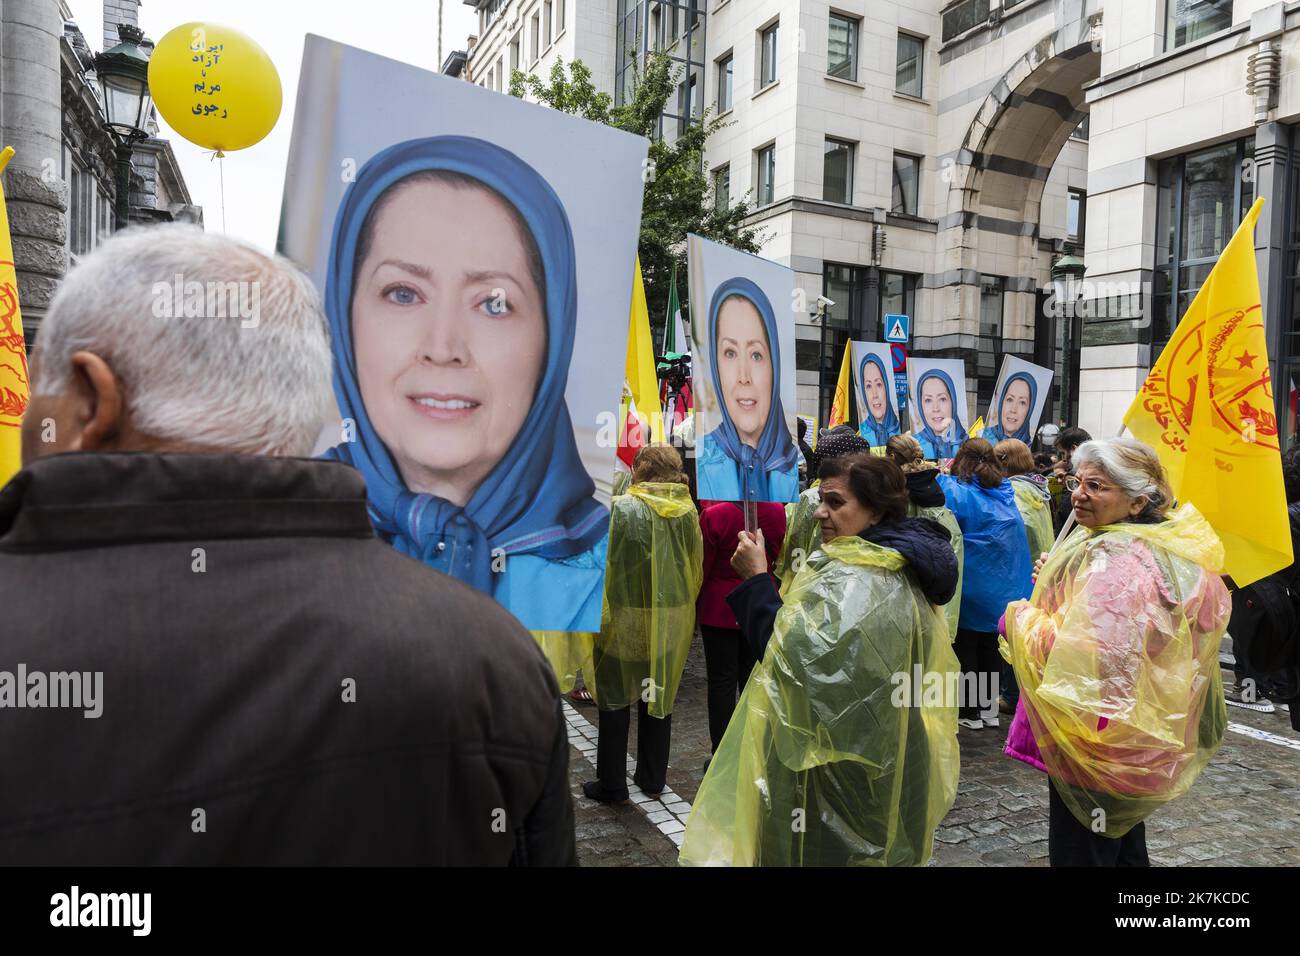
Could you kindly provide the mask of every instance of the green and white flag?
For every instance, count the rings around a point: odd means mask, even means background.
[[[676,281],[676,264],[674,263],[672,274],[665,326],[662,354],[673,352],[681,353],[687,350],[687,341],[683,331],[680,305]]]

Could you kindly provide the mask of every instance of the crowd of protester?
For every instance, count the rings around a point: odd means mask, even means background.
[[[560,687],[535,635],[483,594],[400,554],[373,530],[363,478],[344,463],[307,457],[328,396],[303,384],[330,381],[327,329],[311,285],[288,263],[224,238],[179,228],[113,238],[68,276],[44,321],[24,439],[24,469],[0,493],[0,582],[4,582],[10,656],[56,669],[112,672],[115,693],[132,701],[71,734],[19,710],[0,736],[0,759],[19,766],[35,745],[52,772],[0,793],[0,861],[14,863],[573,863],[576,853]],[[1223,738],[1227,703],[1263,710],[1299,697],[1292,568],[1232,594],[1219,572],[1223,546],[1196,508],[1175,501],[1155,451],[1132,439],[1095,440],[1080,428],[1044,429],[1035,443],[965,439],[949,461],[928,460],[910,433],[874,449],[848,425],[808,438],[800,422],[803,489],[796,502],[741,506],[693,499],[688,458],[669,444],[643,447],[613,496],[601,623],[582,665],[586,692],[599,709],[596,777],[582,791],[599,803],[625,803],[632,706],[637,710],[634,786],[651,797],[666,789],[674,698],[697,630],[706,660],[710,758],[681,847],[683,863],[924,865],[958,788],[962,734],[987,733],[1011,716],[1004,752],[1048,775],[1050,861],[1055,865],[1146,865],[1145,818],[1190,787]],[[206,322],[197,352],[190,325],[142,326],[157,273],[216,281],[249,277],[264,284],[260,336],[243,335],[238,323]],[[1238,662],[1234,687],[1224,691],[1217,656],[1231,615]],[[1300,529],[1300,455],[1283,460],[1293,533]],[[190,808],[201,791],[207,839],[193,840]],[[323,673],[340,688],[332,697],[310,682]]]

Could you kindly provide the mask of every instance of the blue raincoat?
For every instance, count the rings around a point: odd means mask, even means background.
[[[766,296],[756,284],[747,278],[737,277],[724,281],[715,291],[708,313],[707,333],[710,351],[710,374],[722,417],[721,425],[697,441],[697,476],[698,492],[701,499],[719,501],[794,501],[799,492],[798,466],[799,454],[787,427],[780,397],[778,332],[774,312]],[[755,449],[742,442],[729,414],[720,381],[717,351],[717,322],[722,304],[734,295],[744,298],[754,306],[763,322],[768,342],[773,370],[768,417]]]
[[[966,430],[958,415],[957,392],[949,374],[935,367],[923,373],[917,381],[915,389],[915,398],[917,405],[915,416],[923,425],[920,431],[913,432],[922,448],[925,458],[931,460],[952,459],[967,437]],[[924,384],[932,378],[938,378],[947,389],[952,410],[952,418],[949,426],[942,435],[936,434],[925,418],[921,396]]]
[[[883,422],[877,422],[869,412],[863,416],[860,426],[860,434],[873,447],[885,446],[889,438],[900,433],[901,429],[899,420],[886,395],[886,416]],[[887,391],[893,387],[892,374],[886,371],[884,364],[878,355],[869,352],[864,358],[859,369],[859,388],[863,391],[862,406],[865,410],[868,406],[864,387],[866,366],[870,363],[878,368]]]
[[[985,633],[997,632],[999,620],[1010,602],[1027,598],[1032,590],[1032,564],[1025,528],[1010,481],[1004,478],[998,486],[987,489],[976,480],[965,480],[941,474],[938,478],[948,506],[956,518],[963,535],[964,561],[959,628]]]
[[[356,440],[335,446],[324,455],[354,465],[366,479],[370,516],[380,536],[401,551],[496,598],[530,630],[599,631],[610,512],[594,498],[595,486],[579,458],[565,396],[577,318],[577,286],[574,244],[566,212],[550,185],[517,156],[487,141],[461,136],[441,136],[398,143],[368,161],[345,193],[336,216],[324,293],[334,360],[334,390],[341,415],[355,423]],[[369,420],[357,378],[352,336],[351,306],[358,239],[367,214],[388,190],[411,175],[432,170],[456,171],[480,181],[518,211],[538,247],[544,268],[547,345],[545,369],[532,406],[512,446],[462,508],[433,495],[408,491],[393,459]],[[448,228],[466,228],[465,223],[448,223]]]
[[[1025,372],[1018,372],[1009,377],[1001,393],[995,397],[999,420],[997,424],[984,430],[980,436],[994,444],[1009,438],[1019,440],[1031,447],[1033,438],[1030,427],[1033,410],[1037,399],[1037,384],[1033,376]],[[1007,391],[1014,381],[1022,381],[1028,384],[1030,398],[1025,420],[1013,434],[1006,434],[1001,423],[1001,403],[1005,398]]]

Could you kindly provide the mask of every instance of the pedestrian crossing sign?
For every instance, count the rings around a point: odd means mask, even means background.
[[[886,314],[884,324],[886,341],[892,343],[904,343],[908,341],[910,330],[910,317],[902,314]]]

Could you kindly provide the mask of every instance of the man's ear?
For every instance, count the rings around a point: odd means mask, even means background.
[[[123,428],[124,398],[120,385],[112,369],[103,358],[90,351],[78,351],[70,358],[73,369],[73,390],[76,402],[75,411],[79,433],[74,450],[85,451],[97,451],[114,446]]]

